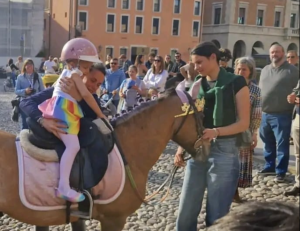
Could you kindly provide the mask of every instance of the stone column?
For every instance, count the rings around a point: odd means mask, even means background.
[[[223,7],[225,7],[224,11],[223,11],[225,15],[224,20],[225,18],[225,24],[230,24],[234,23],[236,17],[236,13],[235,12],[237,7],[237,3],[238,4],[236,0],[226,0],[225,2],[225,6]]]
[[[284,21],[284,28],[289,28],[290,26],[290,21],[291,11],[292,3],[291,5],[291,0],[286,0],[285,10]]]

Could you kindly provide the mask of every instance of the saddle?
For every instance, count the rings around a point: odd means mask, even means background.
[[[83,188],[81,189],[89,190],[98,184],[103,177],[107,169],[108,161],[108,155],[112,150],[114,143],[113,135],[111,132],[106,134],[100,131],[96,124],[85,118],[80,119],[80,131],[78,135],[80,145],[80,149],[74,161],[70,176],[70,186],[77,189]],[[38,123],[30,118],[27,118],[27,123],[29,128],[28,139],[34,146],[42,149],[55,150],[60,162],[60,160],[65,149],[64,143],[53,134],[49,132]],[[82,171],[82,180],[80,175],[80,171]],[[108,123],[104,120],[101,120],[105,123]]]
[[[80,131],[78,135],[80,146],[80,150],[76,156],[72,168],[70,176],[70,186],[85,194],[86,199],[78,204],[78,210],[71,211],[71,202],[67,201],[66,218],[66,223],[70,222],[70,216],[74,216],[85,219],[91,219],[93,207],[93,203],[92,188],[98,184],[102,179],[106,172],[108,164],[108,155],[112,150],[115,143],[114,134],[112,131],[111,127],[106,120],[99,121],[102,125],[102,129],[93,122],[83,117],[80,121]],[[57,156],[59,162],[65,149],[64,143],[53,134],[49,132],[38,123],[30,118],[27,118],[27,123],[29,128],[29,132],[26,139],[33,145],[41,149],[51,150],[55,150],[57,154],[56,158],[48,158],[52,161],[57,161]],[[47,161],[45,157],[43,161]]]

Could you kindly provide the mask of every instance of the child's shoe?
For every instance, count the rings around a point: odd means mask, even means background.
[[[57,188],[56,191],[56,197],[72,202],[82,202],[85,198],[85,196],[81,193],[79,193],[72,189],[69,189],[66,193],[61,190]]]

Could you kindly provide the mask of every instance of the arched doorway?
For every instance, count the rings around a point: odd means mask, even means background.
[[[287,49],[287,51],[294,50],[298,52],[298,47],[295,43],[291,43],[291,45],[290,43]]]
[[[252,56],[255,55],[259,54],[263,54],[265,53],[264,50],[264,46],[262,42],[261,41],[257,41],[253,44],[252,49]]]
[[[212,44],[213,43],[219,48],[221,48],[221,45],[219,41],[217,40],[212,40]]]
[[[234,66],[234,61],[238,58],[244,56],[245,56],[246,52],[246,45],[244,41],[242,40],[238,40],[234,45],[233,49],[233,53],[232,66]]]

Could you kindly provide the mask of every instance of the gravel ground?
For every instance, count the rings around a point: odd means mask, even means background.
[[[171,231],[175,230],[175,223],[178,209],[179,199],[184,173],[183,169],[178,171],[174,181],[173,187],[167,200],[160,204],[156,205],[150,205],[146,206],[142,205],[140,209],[134,214],[128,218],[124,230],[129,231]],[[285,183],[279,184],[274,183],[272,177],[260,178],[262,177],[255,177],[253,181],[253,187],[240,190],[241,198],[247,201],[251,201],[255,200],[260,201],[283,201],[290,202],[294,204],[299,204],[299,197],[284,197],[282,194],[284,190],[293,187],[294,176],[287,176],[287,179]],[[173,142],[170,141],[160,159],[149,174],[149,178],[148,189],[150,193],[157,189],[166,178],[171,169],[174,155],[176,146]],[[11,108],[10,101],[14,98],[14,94],[10,92],[3,92],[3,80],[0,78],[0,130],[4,130],[12,133],[17,134],[19,130],[19,125],[10,120],[10,116]],[[32,226],[19,222],[5,215],[5,216],[0,219],[0,231],[8,231],[12,230],[16,231],[27,230],[33,230]],[[100,226],[98,222],[94,220],[86,222],[89,231],[101,231]],[[198,226],[199,230],[205,230],[204,220],[203,219],[205,215],[205,203],[198,220]],[[50,227],[52,231],[57,230],[70,230],[70,225]],[[263,166],[258,163],[254,163],[253,170],[255,174]],[[234,203],[232,205],[232,209],[238,205]],[[156,203],[157,199],[149,203],[151,204]]]

